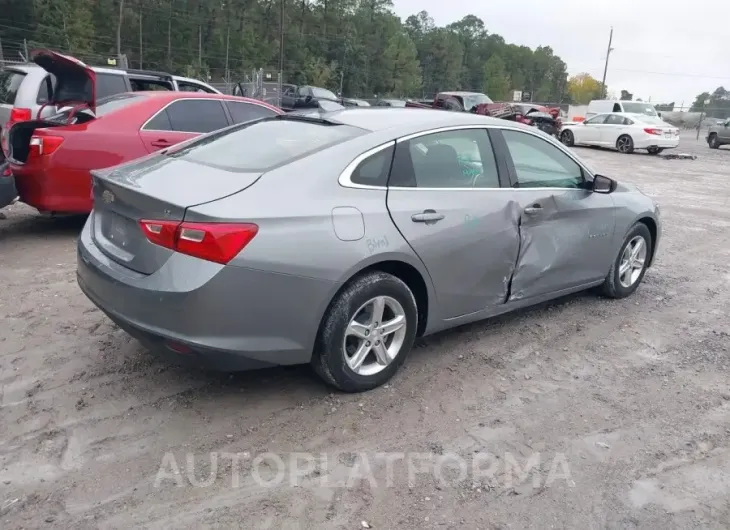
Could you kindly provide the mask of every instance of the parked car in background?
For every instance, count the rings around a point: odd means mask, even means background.
[[[39,118],[38,111],[43,119],[61,110],[50,104],[52,100],[66,99],[53,94],[59,87],[58,75],[64,78],[59,89],[64,90],[64,84],[72,73],[81,70],[94,72],[95,78],[96,99],[101,99],[108,96],[126,92],[147,90],[186,91],[213,93],[221,93],[209,85],[194,79],[151,71],[88,66],[74,58],[44,49],[38,49],[31,52],[30,56],[32,63],[8,66],[0,71],[0,128],[4,133],[0,138],[3,150],[7,156],[7,131],[13,123]]]
[[[340,98],[338,102],[342,104],[343,106],[348,107],[367,107],[371,106],[369,102],[361,99],[349,98]]]
[[[78,241],[78,284],[87,297],[121,327],[152,349],[179,362],[230,370],[308,363],[330,384],[349,392],[369,390],[388,381],[405,361],[415,338],[599,285],[608,297],[623,298],[634,293],[654,259],[661,233],[658,209],[650,197],[589,169],[571,150],[532,127],[469,113],[403,109],[350,109],[330,113],[286,114],[228,128],[170,150],[106,170],[93,172],[95,205]]]
[[[709,127],[706,139],[709,147],[713,149],[717,149],[721,146],[730,144],[730,119],[722,120],[717,123]]]
[[[632,153],[637,149],[646,149],[649,154],[656,155],[667,149],[677,148],[679,144],[679,129],[663,121],[659,117],[639,114],[621,113],[608,113],[596,115],[582,122],[576,122],[564,124],[559,138],[566,146],[581,145],[589,145],[613,148],[622,153],[628,154]]]
[[[44,120],[32,120],[12,125],[8,136],[9,160],[20,200],[41,211],[55,213],[88,213],[92,208],[90,170],[113,166],[167,148],[196,136],[244,122],[281,113],[277,108],[257,100],[214,94],[161,91],[122,93],[95,101],[93,97],[93,82],[89,82],[86,93],[75,94],[79,99],[74,102],[67,100],[50,102],[70,108]],[[87,71],[88,79],[92,80],[91,73]],[[57,94],[64,95],[60,89]]]
[[[598,114],[617,113],[623,113],[640,114],[651,117],[660,117],[654,106],[649,103],[635,101],[613,100],[593,100],[589,102],[588,109],[585,115],[585,120]]]
[[[324,88],[310,86],[306,85],[297,87],[287,86],[283,89],[281,99],[281,110],[288,111],[303,109],[319,108],[319,101],[328,101],[340,104],[342,100],[331,91]]]
[[[375,106],[390,107],[406,107],[406,100],[390,99],[379,99],[375,102]]]

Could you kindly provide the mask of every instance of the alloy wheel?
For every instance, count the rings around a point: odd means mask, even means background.
[[[402,348],[406,336],[407,320],[405,311],[400,303],[392,297],[384,296],[378,296],[363,304],[355,313],[346,329],[343,346],[346,363],[352,371],[361,376],[370,376],[380,372],[392,363]]]
[[[639,278],[645,266],[647,254],[647,245],[645,239],[640,234],[631,239],[624,249],[620,262],[618,274],[620,284],[625,288],[629,288],[634,285]]]
[[[570,146],[572,138],[572,133],[568,131],[565,131],[560,135],[560,139],[563,144],[567,146]]]
[[[630,149],[631,141],[629,137],[622,137],[618,139],[617,146],[619,152],[624,153],[628,153],[629,149]]]

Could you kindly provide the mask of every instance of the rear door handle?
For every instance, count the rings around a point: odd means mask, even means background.
[[[173,144],[169,141],[165,139],[159,139],[151,142],[151,145],[155,147],[168,147]]]
[[[439,221],[445,218],[445,216],[436,212],[435,210],[424,210],[424,212],[417,214],[412,215],[411,218],[413,222],[430,223],[434,223]]]
[[[535,205],[528,207],[525,208],[524,211],[526,214],[531,215],[537,214],[543,211],[542,207],[540,205],[536,204]]]

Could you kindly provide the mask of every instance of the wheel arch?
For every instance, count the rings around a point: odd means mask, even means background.
[[[365,261],[343,275],[343,280],[338,283],[321,315],[318,329],[320,329],[330,307],[340,293],[356,278],[373,271],[381,271],[393,275],[405,283],[413,294],[416,300],[418,315],[417,337],[423,335],[428,327],[429,318],[433,316],[431,309],[435,296],[429,275],[422,265],[400,255],[383,254],[374,256],[372,260]]]
[[[652,242],[651,253],[649,257],[649,263],[647,267],[651,267],[653,263],[657,245],[658,227],[656,220],[650,216],[646,215],[639,218],[634,224],[644,224],[648,229],[650,233],[652,238]]]

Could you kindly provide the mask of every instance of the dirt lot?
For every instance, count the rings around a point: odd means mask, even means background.
[[[701,157],[692,162],[579,148],[580,154],[603,173],[635,183],[661,202],[665,233],[657,263],[633,298],[614,302],[586,294],[429,338],[414,351],[403,372],[388,386],[363,395],[334,394],[303,368],[270,370],[230,376],[192,372],[155,361],[90,304],[75,282],[75,238],[81,222],[41,219],[22,204],[11,207],[0,233],[0,528],[315,528],[711,528],[727,528],[730,517],[730,377],[728,301],[730,297],[730,150],[711,151],[688,134],[681,149]],[[390,469],[380,453],[394,453]],[[239,453],[237,466],[223,453]],[[292,462],[291,452],[309,453]],[[465,479],[459,472],[462,464],[469,465]]]

